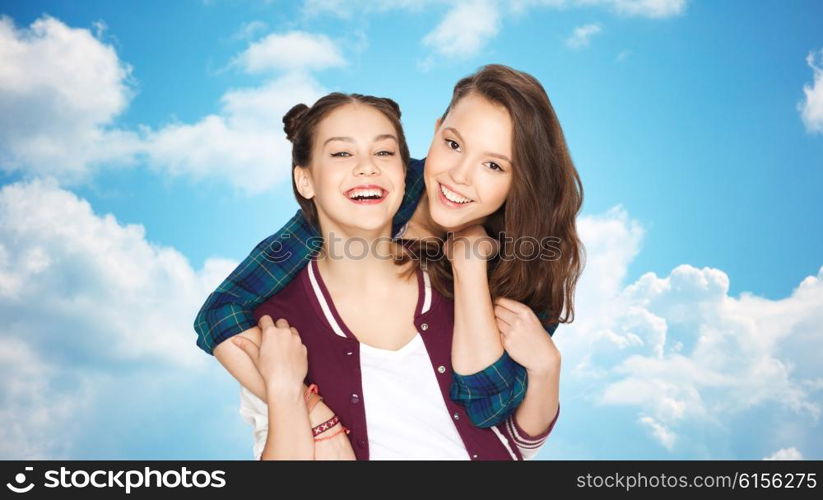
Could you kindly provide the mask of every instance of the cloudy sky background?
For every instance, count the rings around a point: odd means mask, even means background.
[[[564,356],[561,396],[563,413],[540,459],[708,459],[823,458],[823,199],[823,39],[820,1],[710,2],[703,0],[543,0],[265,1],[191,0],[178,2],[0,2],[0,458],[181,459],[251,458],[252,432],[238,415],[238,385],[211,357],[196,349],[192,320],[203,299],[251,248],[290,217],[296,208],[289,181],[289,151],[280,123],[286,109],[334,90],[391,96],[400,103],[413,156],[426,155],[434,122],[448,102],[454,82],[487,62],[501,62],[534,74],[544,84],[558,114],[585,187],[585,205],[579,222],[589,261],[579,288],[576,323],[560,327],[555,339]]]

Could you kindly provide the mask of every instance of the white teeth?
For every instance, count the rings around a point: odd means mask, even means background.
[[[441,184],[440,187],[443,194],[448,200],[454,203],[464,204],[473,201],[464,197],[450,190]]]
[[[348,196],[352,199],[361,198],[382,198],[383,194],[381,189],[356,189],[349,192]]]

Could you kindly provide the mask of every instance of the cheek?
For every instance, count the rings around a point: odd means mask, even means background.
[[[484,182],[482,194],[483,205],[494,211],[504,203],[509,194],[511,187],[511,176],[506,179],[488,179],[487,182]]]
[[[426,159],[424,174],[424,178],[427,179],[427,185],[429,184],[429,180],[433,180],[445,172],[449,170],[448,156],[442,151],[430,151],[430,152]]]

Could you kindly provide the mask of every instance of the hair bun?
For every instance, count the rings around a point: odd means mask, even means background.
[[[283,120],[286,137],[289,141],[293,141],[295,135],[305,115],[310,109],[307,105],[302,103],[294,106],[284,115]]]

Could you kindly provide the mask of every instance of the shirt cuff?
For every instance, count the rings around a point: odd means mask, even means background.
[[[194,328],[198,333],[197,345],[205,352],[212,355],[215,347],[224,341],[256,325],[256,322],[252,311],[240,309],[231,306],[208,312],[212,318],[218,317],[222,318],[215,321],[213,319],[210,321],[204,318],[198,318],[200,328]]]
[[[528,448],[539,447],[546,439],[551,432],[557,421],[560,411],[560,403],[558,403],[557,411],[553,419],[546,430],[536,435],[532,435],[523,430],[518,424],[514,414],[509,418],[510,430],[514,438],[517,445],[524,448]]]
[[[470,400],[487,398],[505,391],[515,385],[517,374],[524,369],[510,357],[505,350],[502,356],[490,366],[479,372],[468,375],[453,373],[454,385],[452,399]]]

